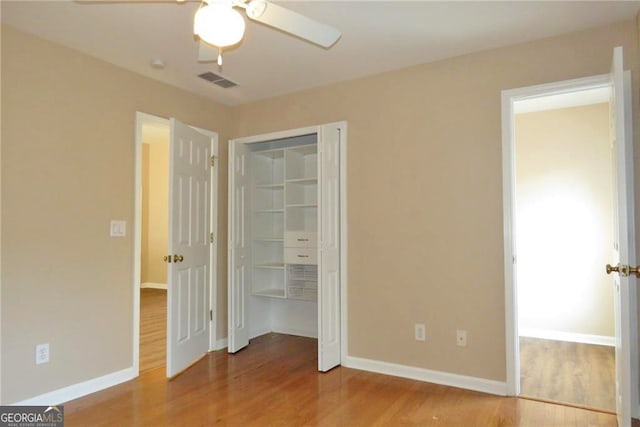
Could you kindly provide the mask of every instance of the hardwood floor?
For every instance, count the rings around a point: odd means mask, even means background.
[[[167,290],[157,289],[141,288],[140,321],[140,372],[160,367],[164,367],[166,362],[166,348]]]
[[[521,395],[531,397],[563,402],[615,412],[615,352],[613,347],[520,337],[521,376]]]
[[[232,356],[224,350],[210,353],[191,368],[173,380],[166,381],[164,369],[149,370],[134,380],[65,404],[65,426],[206,426],[215,425],[264,426],[391,426],[405,425],[426,426],[616,426],[615,416],[575,408],[520,399],[503,397],[340,367],[326,373],[317,372],[317,340],[277,334],[268,334],[251,341],[249,347]]]

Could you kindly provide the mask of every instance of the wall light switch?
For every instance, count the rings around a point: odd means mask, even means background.
[[[426,339],[425,324],[420,324],[416,323],[414,326],[414,334],[415,340],[420,341],[425,341]]]
[[[113,237],[122,237],[126,236],[126,221],[120,220],[112,220],[110,224],[110,236]]]
[[[35,363],[38,364],[48,363],[49,361],[49,344],[47,343],[45,344],[40,344],[36,346],[35,353]]]

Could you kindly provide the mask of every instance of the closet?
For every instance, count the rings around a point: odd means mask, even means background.
[[[340,196],[340,152],[344,150],[346,126],[343,122],[321,126],[233,140],[229,144],[229,352],[235,352],[248,345],[251,338],[270,332],[277,332],[319,338],[319,369],[324,371],[340,363],[340,251],[342,243],[341,216],[345,207]]]

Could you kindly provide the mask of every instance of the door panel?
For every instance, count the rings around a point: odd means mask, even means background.
[[[248,157],[248,150],[245,143],[233,142],[229,146],[229,158],[233,160],[233,164],[229,171],[229,193],[231,197],[229,205],[229,235],[232,239],[229,243],[229,281],[230,285],[228,302],[229,320],[228,343],[228,352],[234,353],[247,346],[249,341],[248,315],[247,310],[248,299],[247,288],[249,280],[246,257],[248,253],[247,231],[248,217],[247,203],[248,173],[247,167]]]
[[[636,265],[634,233],[633,184],[633,156],[630,121],[630,87],[625,85],[623,70],[623,56],[622,47],[614,48],[611,72],[612,87],[610,100],[612,153],[614,176],[613,202],[614,210],[614,264]],[[631,362],[631,319],[635,302],[635,290],[636,282],[635,277],[615,274],[613,278],[614,286],[614,302],[616,345],[615,349],[616,367],[616,409],[618,420],[618,425],[622,427],[631,425],[631,399],[632,395],[631,380],[632,373]]]
[[[340,319],[340,185],[339,177],[340,167],[340,146],[342,129],[336,124],[322,126],[318,135],[319,163],[320,220],[319,224],[320,246],[318,297],[318,323],[319,327],[318,336],[318,370],[327,371],[340,364],[341,350]]]
[[[168,266],[168,303],[167,364],[167,376],[172,377],[179,373],[207,352],[209,347],[209,302],[210,276],[209,271],[210,257],[209,230],[210,224],[211,138],[171,118],[169,208],[169,254],[175,259]],[[182,256],[178,261],[174,255]]]

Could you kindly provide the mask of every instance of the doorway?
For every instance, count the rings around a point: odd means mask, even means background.
[[[515,104],[519,101],[551,95],[569,94],[587,89],[610,88],[610,131],[612,170],[612,205],[614,213],[613,242],[611,249],[611,265],[607,264],[606,272],[617,272],[611,276],[611,285],[614,301],[616,412],[618,424],[622,426],[630,425],[637,400],[638,359],[637,354],[636,294],[635,283],[629,275],[630,265],[636,265],[635,246],[634,184],[633,145],[631,106],[631,72],[623,70],[623,52],[621,46],[613,49],[610,73],[602,75],[502,91],[502,151],[504,227],[505,319],[506,363],[506,393],[512,396],[521,396],[521,376],[518,316],[518,298],[517,275],[518,259],[516,250],[515,197]],[[590,266],[581,261],[577,264],[566,263],[569,254],[564,254],[559,261],[571,272]]]
[[[184,124],[173,118],[168,119],[136,112],[135,163],[135,195],[133,281],[133,367],[137,374],[142,370],[165,366],[168,377],[176,376],[209,351],[220,348],[216,329],[218,229],[217,201],[218,197],[218,133]],[[148,336],[141,336],[145,331],[147,327]]]
[[[162,259],[168,252],[168,223],[169,141],[170,133],[168,123],[157,121],[144,121],[142,128],[142,228],[141,232],[140,323],[140,357],[139,368],[140,372],[166,366],[167,300],[167,265]]]
[[[514,102],[515,230],[515,243],[518,256],[516,274],[521,396],[615,412],[615,338],[612,288],[610,279],[602,267],[610,261],[613,244],[613,171],[611,159],[609,87],[598,87],[522,100]],[[566,268],[580,265],[580,269]]]

